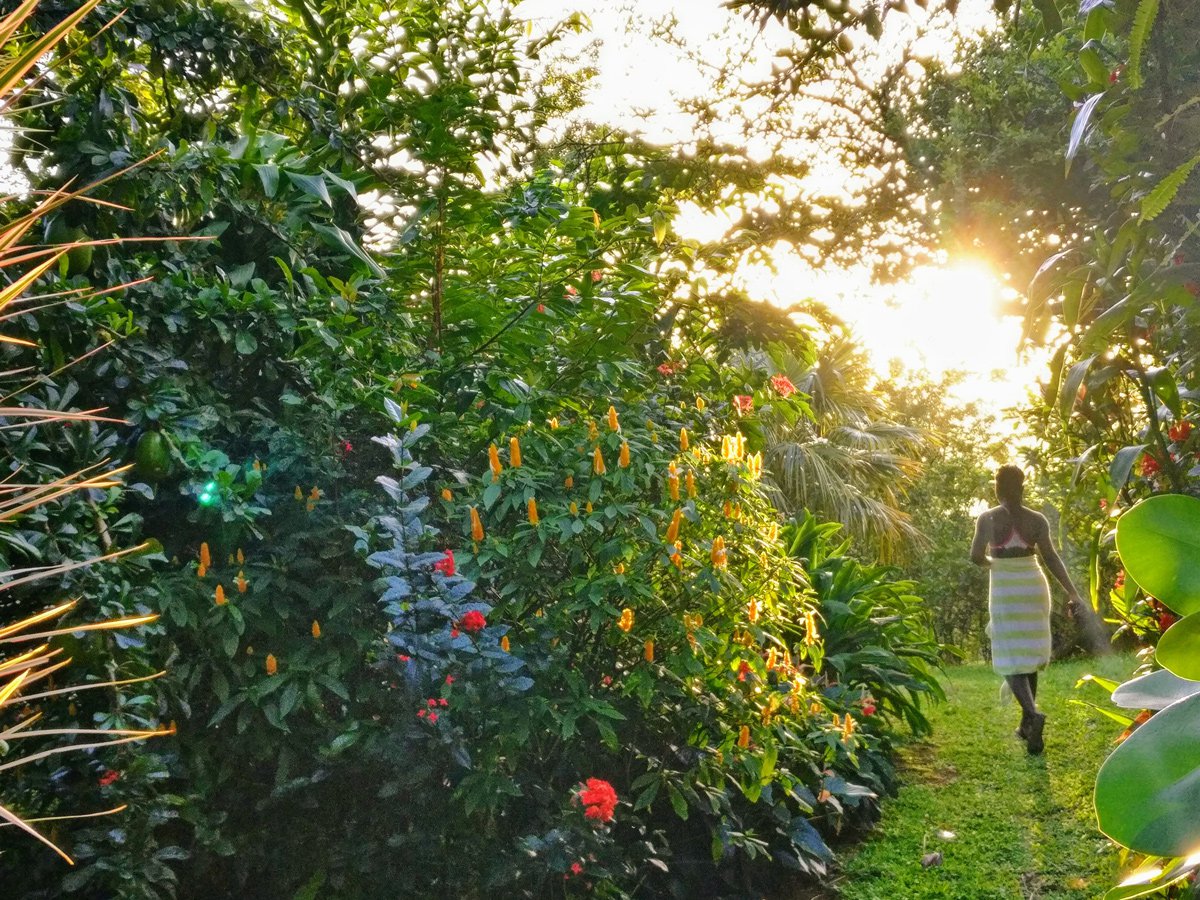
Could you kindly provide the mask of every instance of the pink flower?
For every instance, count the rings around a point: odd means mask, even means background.
[[[753,397],[749,395],[735,395],[732,399],[735,409],[741,414],[747,414],[753,411]]]
[[[445,698],[438,698],[438,705],[443,708],[448,707],[448,700]]]
[[[433,707],[437,705],[437,698],[428,698],[426,702],[428,707]]]
[[[108,769],[102,774],[98,780],[98,784],[101,786],[108,786],[118,780],[121,776],[119,772],[114,770]]]
[[[403,654],[398,653],[396,656],[397,661],[402,663],[406,663],[410,660],[410,656]]]
[[[338,456],[343,458],[349,455],[353,450],[353,444],[348,440],[342,440],[338,446],[337,452]]]
[[[428,716],[428,721],[431,723],[436,723],[438,720],[438,714],[435,712],[430,712]]]
[[[572,285],[568,285],[565,290],[565,297],[572,297],[577,296],[578,290]]]
[[[665,362],[657,366],[657,372],[664,377],[668,377],[676,373],[675,365],[669,362]]]
[[[577,876],[581,875],[583,873],[584,869],[580,862],[576,861],[571,864],[570,869],[571,873]]]
[[[456,680],[453,675],[447,675],[444,682],[448,685],[452,685]]]
[[[771,387],[781,396],[785,398],[796,392],[796,388],[787,376],[780,374],[776,374],[770,377]]]
[[[456,563],[452,550],[446,548],[443,559],[434,562],[433,569],[447,577],[456,575]]]
[[[418,710],[417,715],[418,718],[425,718],[427,713],[426,709],[422,708]]]
[[[613,682],[612,675],[604,675],[601,680],[601,684],[606,687],[611,685]]]
[[[545,313],[546,308],[544,304],[539,303],[536,308],[537,313]]]
[[[594,270],[591,272],[592,282],[599,282],[603,276],[603,272],[600,270]]]
[[[477,634],[486,627],[486,620],[482,613],[477,610],[471,610],[462,617],[460,624],[462,629],[472,634]]]

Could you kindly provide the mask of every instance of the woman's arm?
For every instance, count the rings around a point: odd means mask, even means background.
[[[975,534],[971,547],[970,558],[974,564],[983,567],[990,567],[990,561],[986,554],[988,539],[988,530],[985,526],[986,513],[977,519]]]
[[[1076,605],[1080,603],[1081,599],[1051,539],[1049,525],[1045,518],[1039,516],[1039,535],[1035,545],[1050,572],[1064,589],[1071,604]]]

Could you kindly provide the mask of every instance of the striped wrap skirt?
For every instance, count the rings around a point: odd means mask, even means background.
[[[1048,665],[1051,656],[1050,601],[1049,584],[1035,556],[1008,558],[992,558],[990,569],[989,612],[993,667],[1001,675],[1032,673]]]

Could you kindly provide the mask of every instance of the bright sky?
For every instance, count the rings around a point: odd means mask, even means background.
[[[815,271],[787,246],[777,248],[774,273],[766,266],[745,266],[740,274],[751,295],[783,305],[810,298],[822,301],[848,323],[884,373],[893,358],[911,369],[928,369],[933,375],[956,369],[968,374],[958,393],[965,400],[979,400],[995,408],[1020,404],[1045,368],[1045,359],[1019,361],[1016,350],[1020,335],[1020,319],[1002,315],[1001,302],[1013,294],[979,259],[952,259],[916,271],[908,281],[893,285],[873,285],[868,270]],[[695,136],[694,119],[679,110],[679,101],[705,93],[712,75],[662,39],[654,26],[666,17],[676,17],[674,34],[690,47],[705,47],[708,59],[732,52],[743,55],[742,76],[751,81],[770,74],[773,49],[786,43],[789,35],[772,23],[761,34],[757,26],[723,8],[719,0],[592,0],[524,0],[517,12],[547,26],[575,8],[590,17],[590,32],[570,39],[564,47],[565,54],[595,65],[599,73],[590,90],[582,117],[640,132],[650,140],[687,145]],[[716,241],[732,223],[730,215],[705,215],[687,208],[674,225],[682,236]],[[884,58],[915,37],[913,21],[902,18],[888,22],[889,38],[881,47],[864,37],[858,43]],[[986,28],[991,20],[988,0],[965,0],[955,26],[972,32]],[[831,178],[848,184],[852,175],[832,161],[814,161],[827,190]],[[949,44],[946,36],[926,39],[919,49],[928,56],[945,56]],[[738,124],[730,122],[728,139],[741,140]]]

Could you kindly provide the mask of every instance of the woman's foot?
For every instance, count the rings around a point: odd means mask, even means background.
[[[1022,711],[1020,722],[1018,727],[1014,733],[1017,738],[1024,742],[1028,742],[1030,720],[1028,714]]]
[[[1044,750],[1043,734],[1046,717],[1044,713],[1036,713],[1030,719],[1024,737],[1026,741],[1028,753],[1032,755],[1040,755]]]

